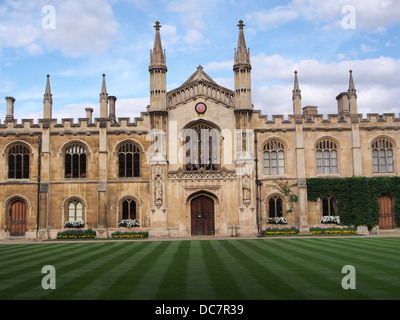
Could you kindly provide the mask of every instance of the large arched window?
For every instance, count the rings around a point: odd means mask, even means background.
[[[8,152],[8,179],[29,179],[30,163],[30,154],[29,149],[25,146],[21,144],[18,144],[11,147]]]
[[[138,146],[132,142],[127,142],[119,146],[118,153],[118,176],[123,178],[140,177],[140,150]]]
[[[338,155],[337,146],[336,142],[330,139],[323,139],[317,143],[316,147],[317,167],[317,174],[338,174]]]
[[[136,201],[133,199],[129,198],[122,201],[121,210],[121,217],[123,220],[128,219],[134,220],[137,219],[137,210]]]
[[[86,148],[79,143],[75,143],[68,146],[65,151],[65,178],[86,178],[87,174],[86,165],[87,165]]]
[[[263,156],[264,160],[264,175],[281,175],[285,174],[285,156],[284,147],[283,143],[277,140],[272,140],[265,143]]]
[[[183,132],[185,142],[184,155],[183,162],[187,171],[196,171],[203,167],[206,170],[218,170],[220,161],[220,147],[219,142],[220,134],[219,130],[204,122],[194,124],[190,127],[186,128]]]
[[[373,142],[372,146],[373,166],[373,173],[394,173],[393,150],[393,145],[391,141],[385,138],[379,138]]]

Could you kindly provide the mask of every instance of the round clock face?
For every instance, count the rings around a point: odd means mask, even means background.
[[[195,109],[197,113],[201,114],[205,113],[207,108],[205,104],[201,102],[200,102],[196,104]]]

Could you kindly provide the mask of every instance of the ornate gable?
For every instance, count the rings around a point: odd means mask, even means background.
[[[170,109],[186,103],[190,100],[194,100],[200,97],[213,100],[217,103],[223,104],[227,107],[234,107],[234,91],[223,87],[219,85],[208,75],[204,71],[202,66],[199,66],[195,72],[179,87],[167,93],[167,108]]]

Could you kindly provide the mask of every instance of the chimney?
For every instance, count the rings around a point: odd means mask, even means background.
[[[6,119],[5,117],[6,122],[9,121],[13,121],[14,119],[14,106],[15,98],[11,97],[7,97],[5,98],[6,102]]]
[[[114,96],[110,96],[108,97],[109,105],[109,118],[112,118],[114,121],[116,117],[115,110],[115,101],[118,99]]]
[[[349,114],[348,96],[348,92],[342,92],[336,97],[338,108],[338,114],[339,118],[343,118],[344,116]]]
[[[91,108],[85,108],[86,114],[86,118],[88,118],[89,123],[92,123],[92,119],[93,109]]]
[[[311,120],[313,115],[318,115],[318,107],[316,106],[307,106],[302,109],[303,110],[303,114],[304,116],[307,120]]]

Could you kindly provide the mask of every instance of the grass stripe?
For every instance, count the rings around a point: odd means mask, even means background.
[[[43,244],[43,253],[36,258],[20,264],[9,271],[0,269],[0,280],[1,286],[0,295],[0,299],[5,297],[9,299],[16,295],[20,292],[22,287],[29,286],[41,285],[41,279],[43,276],[41,272],[43,265],[53,265],[57,262],[82,254],[86,255],[86,248],[83,243],[82,245],[77,244],[75,248],[71,249],[71,248],[60,247],[60,254],[53,250],[46,251],[47,246]]]
[[[298,266],[298,261],[293,259],[285,251],[278,248],[274,242],[267,242],[255,240],[249,240],[242,243],[246,250],[250,250],[251,254],[269,270],[269,278],[271,282],[271,287],[276,288],[276,299],[311,299],[316,296],[319,298],[330,298],[328,293],[324,289],[320,287],[319,283],[309,278],[310,274],[310,270],[303,270]]]
[[[50,254],[48,253],[54,252],[58,252],[64,248],[64,251],[68,251],[70,247],[67,245],[61,245],[59,246],[54,246],[52,249],[45,245],[36,245],[37,247],[33,245],[28,245],[28,249],[21,252],[19,247],[16,255],[10,256],[2,256],[2,260],[0,263],[0,269],[3,270],[11,269],[15,269],[16,265],[19,266],[19,263],[22,262],[29,261],[31,257],[36,259],[42,256],[46,256]]]
[[[344,293],[341,284],[341,280],[343,276],[341,273],[341,269],[343,266],[315,254],[315,250],[311,248],[309,250],[305,249],[300,249],[297,245],[299,241],[293,239],[281,239],[284,241],[275,242],[274,247],[281,256],[285,258],[288,263],[293,262],[292,270],[298,274],[302,278],[304,282],[308,282],[314,286],[315,290],[306,290],[311,299],[338,299],[342,297]],[[347,298],[360,299],[367,298],[358,292],[349,291],[345,293]],[[308,287],[303,282],[304,288]],[[302,238],[299,242],[303,242]]]
[[[117,257],[113,257],[101,266],[100,273],[101,271],[101,277],[97,276],[92,277],[91,281],[86,281],[84,287],[70,299],[80,300],[89,298],[90,299],[95,299],[109,289],[126,269],[130,268],[142,251],[145,251],[152,244],[149,242],[143,242],[141,243],[123,243],[123,250]]]
[[[280,289],[270,281],[274,276],[269,269],[246,252],[240,244],[240,242],[233,243],[229,241],[225,241],[221,243],[235,260],[233,265],[237,267],[238,278],[241,286],[250,290],[247,294],[250,299],[257,300],[261,299],[266,300],[276,299],[279,294]]]
[[[188,268],[186,289],[187,295],[187,299],[196,300],[203,300],[208,299],[215,300],[216,296],[211,284],[211,281],[208,273],[200,243],[201,240],[192,240],[191,243],[191,248],[189,254]]]
[[[215,240],[201,240],[201,246],[202,252],[211,283],[217,299],[222,300],[242,300],[246,299],[246,295],[242,292],[242,288],[239,287],[236,282],[234,277],[231,273],[231,269],[228,269],[222,261],[220,257],[220,250],[218,250],[219,241]]]
[[[55,290],[43,290],[39,291],[40,295],[40,299],[59,299],[66,296],[70,299],[75,299],[75,295],[85,291],[86,286],[96,279],[101,277],[107,270],[106,268],[115,263],[109,260],[115,259],[124,254],[126,249],[123,243],[114,243],[105,248],[101,248],[98,252],[89,259],[82,256],[80,260],[76,260],[72,263],[64,264],[58,264],[56,268],[57,278],[56,277],[57,289]],[[18,296],[19,299],[24,297]],[[123,251],[121,255],[120,251]],[[83,299],[86,297],[80,297]]]
[[[168,300],[172,299],[177,300],[181,300],[185,299],[187,294],[186,289],[188,266],[189,253],[191,249],[191,241],[181,241],[164,276],[156,294],[155,299],[160,300]]]
[[[100,300],[129,299],[129,295],[134,291],[138,283],[143,276],[155,263],[160,255],[166,250],[170,243],[166,241],[164,242],[148,242],[151,244],[146,249],[134,254],[132,264],[129,268],[122,273],[108,289],[96,298]],[[141,299],[147,299],[146,295],[143,291]]]
[[[155,300],[161,284],[165,276],[169,266],[172,262],[173,258],[177,251],[180,243],[180,241],[173,241],[168,243],[168,245],[160,255],[152,262],[150,267],[146,268],[142,274],[141,278],[136,281],[135,286],[135,290],[131,292],[127,299],[139,300],[144,299],[151,300]],[[172,293],[167,299],[174,299]]]
[[[356,269],[358,289],[351,292],[356,292],[370,298],[389,299],[400,296],[399,271],[397,270],[390,274],[381,270],[383,264],[371,262],[370,256],[364,257],[360,257],[356,250],[345,250],[335,246],[333,243],[324,243],[324,246],[319,245],[311,246],[312,250],[322,256],[322,258],[331,261],[337,265],[338,272],[341,272],[341,268],[345,265],[353,265]],[[307,248],[307,244],[310,244],[309,240],[296,243],[299,248]],[[341,278],[345,275],[341,275]]]

